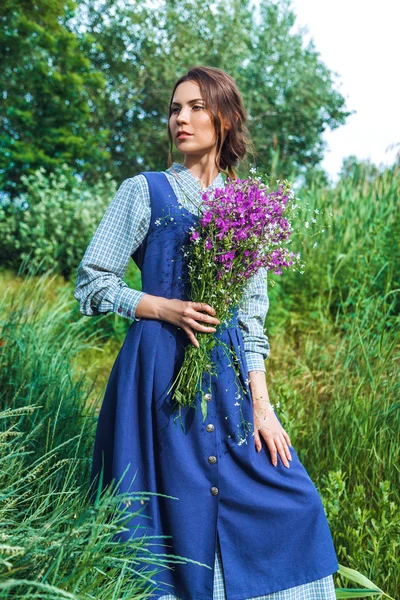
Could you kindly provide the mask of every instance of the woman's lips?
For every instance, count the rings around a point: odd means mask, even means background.
[[[192,136],[193,134],[182,133],[177,136],[177,139],[184,139]]]

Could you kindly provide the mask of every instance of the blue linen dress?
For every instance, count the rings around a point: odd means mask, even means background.
[[[132,322],[111,372],[98,420],[92,466],[91,481],[96,477],[104,463],[104,487],[114,479],[122,492],[149,492],[148,498],[140,508],[133,503],[129,508],[135,514],[119,537],[124,541],[145,534],[153,537],[152,552],[170,556],[180,556],[203,564],[172,562],[154,577],[154,599],[179,598],[183,600],[246,600],[251,598],[333,600],[335,596],[332,575],[339,567],[329,527],[319,493],[297,455],[295,448],[291,447],[292,460],[288,470],[279,456],[277,467],[272,466],[268,449],[263,439],[261,453],[256,452],[252,435],[243,443],[243,422],[254,423],[242,332],[238,325],[236,310],[230,322],[218,327],[216,337],[231,348],[238,358],[240,377],[239,383],[229,358],[219,343],[212,349],[212,358],[218,369],[218,376],[210,376],[211,390],[206,423],[199,408],[189,407],[182,409],[183,420],[178,423],[174,404],[167,393],[183,361],[185,347],[191,343],[183,330],[162,320],[144,319]],[[188,275],[181,247],[188,243],[189,228],[196,224],[197,217],[181,206],[166,176],[161,172],[142,172],[148,182],[151,199],[151,223],[145,240],[132,256],[142,274],[142,290],[151,295],[189,300]]]

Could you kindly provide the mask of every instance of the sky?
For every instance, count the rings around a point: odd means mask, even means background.
[[[400,79],[399,75],[400,51],[400,0],[334,0],[291,0],[292,9],[297,16],[293,31],[304,25],[309,31],[304,37],[305,43],[312,39],[323,63],[336,74],[334,87],[345,97],[347,109],[357,111],[346,119],[346,123],[332,131],[326,130],[322,136],[327,143],[324,159],[321,165],[328,173],[331,179],[335,182],[344,157],[354,155],[361,159],[368,159],[377,165],[392,165],[400,148]],[[390,145],[398,146],[388,151]]]

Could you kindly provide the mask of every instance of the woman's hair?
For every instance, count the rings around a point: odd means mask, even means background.
[[[176,89],[181,82],[190,81],[194,82],[199,86],[206,105],[206,109],[210,112],[217,140],[216,144],[217,148],[215,165],[218,169],[233,179],[238,178],[232,166],[237,166],[239,160],[243,159],[247,152],[253,152],[252,142],[246,125],[247,115],[240,92],[233,78],[221,69],[213,67],[195,66],[184,75],[178,79],[174,86],[171,97],[168,114],[168,134],[170,142],[170,148],[168,158],[168,165],[172,166],[172,158],[173,142],[169,125],[169,119],[171,115],[171,104]],[[227,131],[223,126],[223,120],[231,126]],[[226,135],[224,140],[225,131]]]

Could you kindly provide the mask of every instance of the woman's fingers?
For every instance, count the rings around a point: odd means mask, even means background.
[[[258,452],[261,450],[262,446],[262,445],[258,429],[256,427],[254,430],[254,440],[257,453]]]
[[[192,318],[196,321],[202,321],[207,323],[211,323],[215,325],[219,325],[220,324],[220,320],[214,316],[210,316],[201,312],[194,310],[194,313]]]
[[[292,458],[289,447],[287,442],[286,437],[284,434],[285,432],[282,433],[283,436],[282,441],[286,457],[290,460],[292,460]],[[290,444],[290,441],[289,442]]]
[[[206,333],[215,333],[216,329],[215,325],[220,325],[220,320],[213,316],[211,316],[202,312],[197,312],[202,310],[210,312],[215,316],[215,310],[210,306],[204,303],[189,302],[185,302],[180,326],[187,334],[191,342],[198,348],[199,344],[195,336],[195,331]],[[207,326],[201,322],[212,324],[215,326]]]
[[[267,445],[269,449],[271,457],[272,464],[275,466],[277,465],[277,452],[275,444],[273,439],[269,438],[263,438],[266,439]]]
[[[269,436],[263,436],[266,442],[270,452],[272,464],[277,467],[277,458],[278,452],[284,465],[288,468],[290,467],[288,459],[291,455],[287,447],[286,441],[278,435],[273,438]]]
[[[215,315],[216,312],[214,308],[207,304],[206,303],[192,302],[191,304],[193,309],[196,311],[206,311],[210,313],[211,315]]]
[[[186,333],[188,335],[189,339],[193,344],[195,347],[199,347],[199,343],[195,335],[192,330],[188,327],[184,326],[182,326],[182,328]]]
[[[288,446],[292,446],[289,436],[285,430],[283,430],[282,433],[288,445]]]
[[[213,327],[207,327],[202,325],[191,319],[188,326],[183,326],[182,324],[182,329],[186,332],[191,342],[197,347],[199,347],[199,343],[195,335],[196,331],[207,333],[214,333],[217,329]]]
[[[213,333],[217,330],[216,329],[215,327],[208,327],[199,323],[192,318],[190,318],[187,323],[188,327],[189,327],[193,330],[206,333]]]
[[[216,328],[211,326],[208,326],[208,327],[199,323],[195,321],[193,321],[193,326],[191,323],[191,325],[196,331],[213,333],[216,331]]]
[[[278,450],[280,456],[285,466],[289,468],[289,463],[288,458],[286,455],[286,443],[283,439],[279,437],[275,439],[275,443]]]

